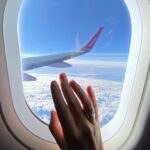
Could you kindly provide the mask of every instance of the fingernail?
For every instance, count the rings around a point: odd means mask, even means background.
[[[92,92],[94,92],[91,85],[88,85],[87,88]]]
[[[63,71],[62,74],[61,72],[59,76],[60,78],[61,79],[66,79],[66,75]]]
[[[69,84],[72,85],[74,85],[76,82],[74,80],[70,80]]]
[[[51,86],[53,86],[57,84],[57,83],[54,79],[51,83]]]
[[[57,80],[56,82],[55,80],[51,82],[51,90],[56,90],[58,87]]]
[[[75,83],[75,81],[74,80],[70,80],[70,83]]]

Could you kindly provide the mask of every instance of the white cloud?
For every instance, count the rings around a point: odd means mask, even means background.
[[[65,62],[67,62],[75,66],[75,65],[80,66],[85,66],[89,67],[90,66],[102,68],[111,68],[122,67],[126,67],[127,63],[126,62],[116,61],[105,61],[91,60],[92,61],[88,60],[78,60],[72,59],[67,61]]]
[[[40,118],[40,119],[46,123],[49,124],[50,120],[49,121],[49,116],[48,116],[44,114],[38,117]]]
[[[92,79],[92,80],[87,77],[88,78],[82,77],[75,77],[77,76],[73,77],[77,82],[81,84],[84,89],[85,89],[87,84],[88,84],[92,85],[93,89],[94,89],[98,104],[101,122],[107,123],[115,114],[119,106],[119,102],[122,88],[122,84],[123,83],[104,80]],[[50,76],[45,74],[46,75],[32,74],[37,77],[38,80],[35,82],[25,82],[23,83],[24,87],[24,92],[26,100],[31,109],[32,110],[37,112],[39,111],[46,112],[50,112],[50,111],[55,109],[54,106],[50,92],[50,82],[53,80],[58,80],[58,76],[55,75],[57,74],[51,74]],[[43,115],[39,115],[39,119],[40,117],[44,122],[48,123],[49,119],[48,116],[41,114]]]

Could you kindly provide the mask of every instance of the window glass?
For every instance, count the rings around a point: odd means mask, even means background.
[[[99,109],[101,126],[106,125],[114,116],[119,106],[126,69],[130,45],[131,31],[131,25],[129,13],[123,0],[116,0],[112,1],[106,0],[48,0],[36,0],[36,4],[34,0],[24,0],[21,7],[18,22],[18,27],[19,41],[22,64],[22,70],[24,94],[27,104],[33,113],[41,120],[46,123],[49,123],[50,117],[50,110],[54,110],[54,107],[50,91],[50,82],[53,80],[58,80],[58,76],[59,72],[66,72],[70,79],[76,79],[81,85],[85,90],[87,84],[91,84],[95,92]],[[92,48],[85,54],[72,58],[65,57],[71,53],[75,53],[81,51],[80,49],[84,47],[89,48],[86,44],[101,26],[103,29],[96,42]]]

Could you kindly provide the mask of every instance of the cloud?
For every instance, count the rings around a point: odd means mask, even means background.
[[[38,95],[36,96],[37,100],[35,100],[28,98],[27,102],[31,109],[32,110],[36,111],[37,112],[42,111],[46,111],[55,110],[54,105],[52,101],[53,100],[47,100],[49,101],[45,100],[44,100],[44,98],[41,97],[41,99],[43,99],[43,100],[40,100],[39,101],[39,96]]]
[[[48,124],[49,124],[50,120],[49,116],[45,114],[42,115],[38,117],[44,122]]]
[[[65,61],[74,65],[87,66],[89,67],[90,66],[96,67],[99,68],[97,67],[102,68],[100,67],[104,68],[108,68],[109,66],[109,68],[122,67],[126,67],[127,63],[128,62],[114,61],[105,61],[93,60],[89,61],[91,60],[78,60],[73,59]]]
[[[104,125],[112,119],[116,112],[119,106],[120,98],[122,90],[122,83],[118,82],[104,80],[92,79],[92,80],[87,77],[82,77],[74,76],[73,78],[79,83],[81,84],[84,89],[86,88],[87,84],[91,84],[94,90],[97,100],[101,121],[100,119],[101,125]],[[23,83],[24,87],[24,94],[27,102],[32,111],[37,113],[39,118],[43,120],[45,123],[49,123],[49,116],[45,114],[50,111],[55,109],[49,87],[50,82],[53,80],[58,80],[58,78],[56,74],[52,74],[49,76],[48,74],[42,75],[38,74],[34,74],[34,76],[36,76],[38,80],[35,82],[25,82]],[[42,112],[43,113],[38,113],[38,112]]]

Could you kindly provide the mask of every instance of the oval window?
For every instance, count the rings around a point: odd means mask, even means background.
[[[19,41],[21,52],[23,79],[24,95],[27,103],[31,110],[39,119],[45,123],[49,123],[50,117],[50,110],[54,110],[54,107],[50,91],[50,82],[53,80],[58,80],[58,76],[59,72],[66,72],[69,78],[77,80],[85,90],[86,84],[91,84],[95,92],[99,109],[101,126],[106,125],[114,116],[119,106],[126,69],[126,65],[128,60],[128,55],[130,46],[131,32],[131,23],[129,14],[125,4],[122,0],[116,0],[112,1],[104,0],[97,0],[93,1],[89,0],[72,0],[68,1],[64,0],[56,0],[46,1],[37,0],[36,2],[29,0],[24,0],[20,9],[19,22]]]

